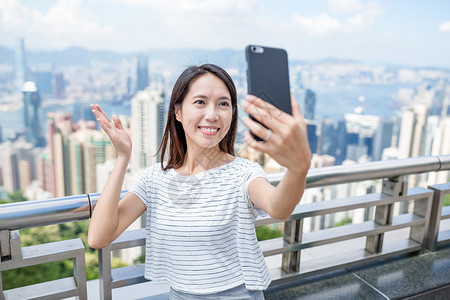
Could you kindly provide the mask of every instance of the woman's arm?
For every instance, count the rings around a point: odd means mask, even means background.
[[[90,222],[88,236],[88,242],[90,247],[99,249],[107,246],[114,240],[135,220],[145,211],[145,206],[141,200],[133,193],[128,193],[119,203],[120,194],[131,153],[131,140],[128,134],[123,127],[118,117],[114,114],[112,122],[98,105],[91,105],[92,110],[99,123],[111,140],[117,152],[117,158],[113,169],[105,185],[96,205]]]
[[[267,153],[281,165],[287,168],[285,175],[276,188],[262,178],[257,178],[251,181],[248,188],[248,192],[251,200],[254,204],[268,213],[274,218],[281,219],[287,219],[290,215],[302,197],[305,187],[307,173],[310,166],[311,154],[307,137],[306,124],[299,106],[295,99],[291,97],[291,101],[293,116],[281,111],[272,105],[259,98],[249,95],[246,101],[242,102],[242,107],[256,119],[267,127],[261,125],[247,117],[243,118],[243,123],[256,135],[262,138],[266,137],[268,132],[268,128],[272,129],[272,133],[267,141],[256,141],[247,131],[245,134],[245,141],[247,145],[256,150]]]

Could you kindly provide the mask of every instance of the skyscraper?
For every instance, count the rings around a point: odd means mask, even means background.
[[[427,117],[428,113],[428,108],[426,104],[417,103],[405,109],[402,114],[402,121],[400,130],[399,145],[399,159],[411,157],[416,157],[422,155],[422,147],[424,136],[424,131]]]
[[[145,89],[149,84],[148,65],[148,59],[146,55],[144,54],[139,54],[137,58],[137,82],[136,91],[140,91]]]
[[[18,160],[17,153],[12,144],[6,143],[1,145],[0,146],[0,160],[2,164],[2,174],[4,187],[8,193],[12,193],[15,191],[20,189],[20,179],[18,165]]]
[[[374,137],[373,152],[373,156],[374,160],[381,160],[384,149],[391,147],[393,131],[394,129],[394,120],[382,119],[379,123]]]
[[[321,132],[319,140],[319,154],[323,155],[326,154],[333,156],[335,156],[336,144],[336,139],[337,141],[335,129],[333,121],[329,118],[327,118],[322,120],[321,125]]]
[[[25,133],[26,141],[31,143],[34,147],[41,147],[45,146],[45,140],[41,132],[40,113],[41,115],[41,99],[36,86],[34,82],[26,81],[23,87],[24,116],[25,129]]]
[[[60,72],[58,72],[54,74],[53,79],[53,94],[55,98],[60,99],[64,99],[65,97],[65,85],[64,74]]]
[[[308,140],[311,152],[312,153],[317,153],[317,136],[316,132],[317,128],[317,122],[312,120],[306,119],[307,130]]]
[[[304,115],[305,119],[312,120],[314,120],[315,115],[316,95],[312,90],[308,89],[307,89],[305,94],[304,101]]]
[[[26,55],[25,46],[23,38],[18,41],[18,44],[15,53],[15,74],[16,86],[18,91],[21,92],[24,84],[27,80],[30,80],[28,72],[28,68],[26,59]]]
[[[164,95],[162,91],[158,89],[139,91],[131,100],[131,106],[132,124],[131,122],[133,144],[131,162],[131,166],[132,172],[137,172],[159,161],[156,155],[162,138],[164,127]]]
[[[347,138],[347,129],[345,120],[339,120],[336,132],[337,137],[336,144],[336,153],[335,151],[336,157],[336,165],[340,165],[346,158]]]

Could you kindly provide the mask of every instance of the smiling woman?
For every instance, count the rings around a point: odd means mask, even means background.
[[[118,155],[115,165],[96,205],[89,228],[89,245],[94,248],[105,247],[114,240],[135,220],[147,210],[146,229],[147,233],[145,277],[155,283],[167,283],[171,286],[170,299],[264,299],[263,292],[270,284],[271,278],[256,236],[254,222],[258,215],[267,213],[278,219],[287,219],[299,201],[305,188],[305,180],[311,157],[306,134],[306,126],[297,102],[292,101],[293,116],[278,111],[274,120],[259,120],[265,127],[247,118],[243,120],[245,125],[257,134],[269,128],[274,133],[264,142],[257,142],[247,135],[247,142],[250,147],[270,154],[278,162],[287,167],[287,172],[276,188],[270,184],[261,166],[256,163],[234,156],[234,142],[237,126],[237,99],[235,86],[228,74],[218,66],[208,64],[190,67],[183,72],[175,83],[170,101],[166,126],[161,147],[161,162],[150,166],[140,175],[124,198],[119,202],[120,191],[131,153],[131,141],[116,114],[111,121],[98,105],[92,105],[92,111],[116,148]],[[257,118],[278,109],[254,96],[249,96],[242,107],[248,112],[260,111]],[[165,152],[170,158],[164,160]]]

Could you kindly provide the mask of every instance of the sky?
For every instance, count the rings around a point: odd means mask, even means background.
[[[45,51],[60,50],[73,46],[83,47],[92,50],[109,50],[121,53],[137,52],[160,48],[244,49],[246,45],[252,44],[284,48],[288,51],[289,57],[302,60],[318,60],[326,58],[353,59],[368,63],[404,65],[423,67],[429,66],[450,68],[450,1],[446,0],[378,0],[284,0],[276,1],[260,0],[62,0],[0,0],[0,46],[12,49],[16,47],[18,39],[24,37],[28,51]]]

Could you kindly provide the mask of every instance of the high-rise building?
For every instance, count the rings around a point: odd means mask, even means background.
[[[319,154],[323,155],[326,154],[333,156],[335,156],[336,144],[336,136],[335,129],[333,121],[329,118],[327,118],[322,120],[321,125],[321,132],[319,140]]]
[[[28,68],[27,64],[25,46],[24,40],[23,38],[19,40],[15,53],[15,77],[17,90],[22,93],[22,90],[23,86],[26,81],[30,80],[28,72]]]
[[[52,80],[53,86],[53,94],[55,98],[60,99],[64,99],[65,97],[65,90],[66,82],[65,84],[64,74],[60,72],[56,72],[53,77],[53,82]]]
[[[445,117],[447,118],[442,119],[434,135],[432,150],[431,155],[442,155],[450,153],[450,117]],[[445,171],[441,172],[435,172],[429,173],[429,184],[442,183],[447,182],[450,178],[449,171]]]
[[[336,132],[337,137],[336,144],[336,149],[335,153],[336,159],[336,165],[340,165],[346,159],[347,141],[347,129],[345,120],[339,120]]]
[[[378,127],[375,133],[374,139],[373,150],[373,160],[381,160],[384,149],[391,147],[393,131],[394,129],[394,121],[392,120],[384,119],[380,121]]]
[[[149,84],[148,63],[148,59],[146,55],[144,54],[139,54],[137,58],[137,80],[136,91],[146,90],[145,89]]]
[[[0,159],[2,166],[2,175],[3,179],[4,187],[8,193],[12,193],[15,191],[20,189],[20,180],[18,164],[18,156],[16,151],[12,144],[8,143],[3,143],[0,148]]]
[[[307,130],[308,140],[311,152],[312,153],[317,153],[317,142],[318,144],[317,137],[317,132],[316,134],[317,128],[317,122],[315,121],[306,119],[305,121],[307,126]]]
[[[71,192],[75,195],[84,194],[85,192],[84,185],[85,187],[84,181],[85,177],[84,176],[83,151],[82,143],[79,140],[83,137],[79,137],[85,132],[79,131],[71,134],[68,139],[69,144],[70,166],[70,178]]]
[[[426,122],[428,109],[427,104],[417,103],[409,107],[404,109],[402,113],[402,121],[400,130],[399,145],[399,159],[411,157],[416,157],[422,155],[422,148],[424,136],[424,130]]]
[[[426,156],[430,156],[432,152],[433,141],[436,133],[438,129],[440,121],[440,116],[438,115],[429,115],[427,118],[424,130],[424,135],[423,139],[422,152],[420,155]]]
[[[131,122],[133,148],[132,149],[131,166],[132,172],[137,172],[159,161],[156,155],[162,138],[164,127],[164,93],[158,89],[139,91],[131,100],[131,110],[132,124]]]
[[[312,90],[308,89],[307,89],[305,93],[304,102],[304,115],[305,119],[312,120],[314,120],[315,115],[316,95]]]
[[[26,141],[30,143],[36,147],[41,147],[45,146],[45,140],[42,134],[41,129],[40,117],[41,115],[41,99],[37,88],[34,82],[26,81],[23,87],[24,117],[25,133]]]
[[[85,193],[91,193],[102,192],[97,190],[97,183],[96,168],[97,164],[102,164],[107,160],[111,160],[115,158],[114,148],[109,139],[105,134],[99,131],[91,131],[90,135],[83,145],[83,156],[85,184]]]

